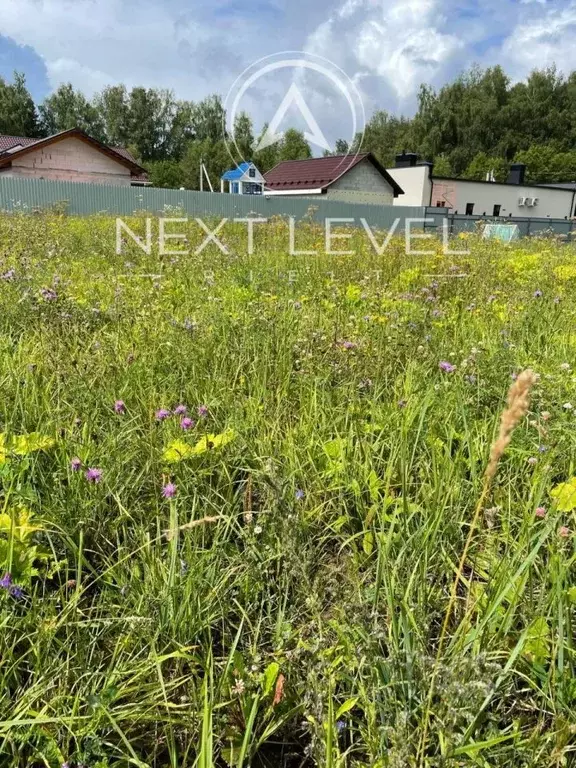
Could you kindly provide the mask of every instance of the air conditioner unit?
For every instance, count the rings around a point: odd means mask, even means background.
[[[527,203],[527,198],[525,197],[520,197],[518,201],[518,205],[521,207],[525,206]]]
[[[533,201],[534,199],[530,197],[527,197],[526,200],[526,206],[531,207],[533,207],[534,203]]]
[[[539,198],[535,197],[534,199],[533,197],[533,205],[536,206],[537,206],[539,202]]]

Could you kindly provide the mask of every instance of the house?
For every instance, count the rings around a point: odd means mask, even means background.
[[[225,193],[225,184],[228,183],[228,192],[233,194],[254,195],[262,195],[264,184],[264,178],[252,162],[243,162],[234,169],[229,170],[222,175],[221,180],[221,192]]]
[[[281,162],[264,175],[266,185],[265,194],[279,196],[294,195],[308,198],[318,195],[325,195],[328,199],[356,203],[366,203],[380,205],[392,205],[395,198],[403,193],[402,187],[383,167],[371,153],[362,153],[357,155],[343,155]]]
[[[129,151],[123,148],[111,148],[79,129],[70,129],[46,138],[38,139],[0,135],[0,177],[27,178],[127,186],[144,186],[150,184],[146,171],[132,156]]]
[[[396,166],[388,169],[389,174],[404,188],[404,193],[395,200],[395,205],[410,206],[429,206],[447,208],[453,213],[494,217],[569,218],[575,215],[576,184],[540,185],[525,183],[526,166],[518,163],[512,165],[506,182],[502,182],[461,179],[434,176],[432,163],[419,162],[416,154],[404,152],[396,156]]]

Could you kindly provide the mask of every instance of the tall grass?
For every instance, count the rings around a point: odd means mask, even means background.
[[[257,234],[255,255],[245,256],[245,227],[227,227],[228,255],[211,246],[197,256],[147,256],[131,242],[116,256],[113,219],[9,216],[0,219],[0,375],[1,575],[12,574],[0,589],[0,765],[7,766],[261,767],[566,766],[575,758],[574,607],[576,600],[573,494],[576,395],[574,379],[576,258],[575,248],[540,239],[509,247],[467,238],[470,255],[444,256],[438,242],[429,256],[407,256],[399,239],[380,257],[358,231],[347,246],[356,256],[289,257],[287,225],[274,221]],[[520,415],[489,485],[484,478],[512,379],[529,367],[537,373],[530,404]],[[299,250],[324,249],[323,231],[305,224],[297,230]],[[86,479],[88,468],[102,470],[99,483]],[[173,412],[184,404],[193,427]],[[203,238],[190,228],[191,245]]]

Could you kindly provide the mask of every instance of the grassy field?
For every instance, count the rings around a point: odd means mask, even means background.
[[[439,243],[419,241],[433,255],[407,256],[400,238],[378,257],[363,232],[354,235],[355,256],[287,256],[287,225],[273,222],[257,234],[255,256],[245,256],[246,226],[227,228],[228,255],[211,245],[196,256],[147,256],[132,241],[116,256],[114,220],[16,216],[0,218],[0,471],[3,497],[0,518],[0,766],[202,768],[221,766],[354,768],[570,766],[576,761],[575,548],[576,466],[576,249],[542,239],[505,246],[471,237],[455,241],[471,254],[445,257]],[[526,368],[536,373],[517,380],[505,421],[499,465],[494,477],[484,478],[511,384]],[[303,224],[297,247],[323,249],[323,230]],[[201,242],[204,233],[191,228],[190,240]]]

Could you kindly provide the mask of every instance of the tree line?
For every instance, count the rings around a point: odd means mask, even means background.
[[[473,68],[438,90],[423,84],[419,90],[417,111],[412,118],[394,115],[379,109],[369,119],[362,142],[356,137],[353,149],[373,152],[384,166],[393,166],[395,155],[403,150],[417,152],[421,158],[435,163],[435,175],[484,180],[489,172],[498,180],[505,180],[511,162],[524,162],[528,166],[527,181],[541,183],[576,180],[576,71],[565,77],[553,67],[533,71],[525,81],[513,83],[500,66],[485,69]],[[0,134],[41,138],[76,126],[111,146],[127,147],[148,170],[154,186],[195,188],[199,186],[201,158],[214,185],[232,162],[222,135],[225,114],[221,96],[214,94],[198,102],[177,99],[171,90],[137,87],[130,90],[123,85],[108,86],[89,100],[70,84],[62,85],[37,106],[33,101],[23,75],[16,72],[11,83],[0,78]],[[300,130],[288,129],[282,142],[255,153],[260,136],[256,136],[250,115],[238,114],[233,130],[240,158],[252,158],[263,173],[282,160],[311,158],[312,150]],[[348,152],[347,142],[339,139],[334,152]]]

